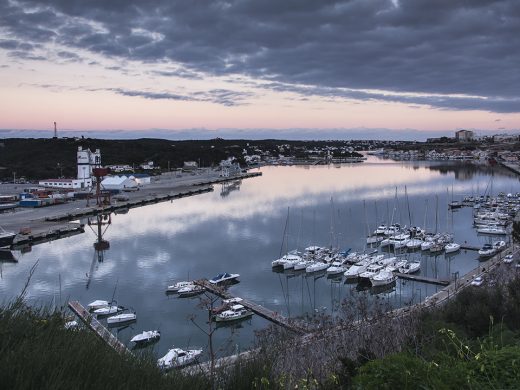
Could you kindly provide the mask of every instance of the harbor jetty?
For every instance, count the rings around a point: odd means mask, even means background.
[[[78,317],[82,322],[92,330],[104,341],[117,352],[120,354],[128,354],[132,353],[126,348],[126,346],[122,343],[106,328],[85,308],[77,301],[69,301],[68,306]]]
[[[302,335],[310,332],[313,330],[310,325],[303,321],[288,318],[273,311],[246,299],[241,299],[240,304],[254,312],[256,314],[297,334],[301,334]],[[201,279],[194,281],[195,284],[203,287],[208,291],[215,295],[220,297],[223,299],[231,299],[236,297],[224,288],[211,283],[206,279]]]

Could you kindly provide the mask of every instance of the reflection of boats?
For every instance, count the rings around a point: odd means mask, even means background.
[[[248,318],[252,316],[253,312],[247,309],[241,304],[231,306],[229,310],[226,310],[220,313],[215,316],[215,321],[220,322],[229,322],[236,321]]]
[[[8,231],[5,231],[1,226],[0,229],[0,248],[6,248],[10,247],[13,243],[15,236],[16,238],[16,233]]]
[[[185,366],[192,363],[196,361],[197,357],[202,353],[202,349],[190,350],[185,350],[178,348],[171,348],[162,358],[158,359],[157,363],[159,367],[163,369],[167,369]]]
[[[137,315],[136,317],[136,313],[122,313],[124,314],[120,314],[113,316],[107,318],[107,323],[110,325],[126,324],[130,322],[136,321]]]
[[[230,274],[226,272],[227,273],[222,273],[216,276],[209,280],[210,283],[215,284],[219,284],[231,282],[238,282],[237,278],[241,275],[237,274]]]
[[[181,288],[177,291],[178,295],[180,298],[196,296],[204,292],[204,287],[197,285],[190,285],[185,287]]]
[[[133,337],[130,341],[135,343],[137,345],[142,345],[158,341],[160,337],[160,332],[156,330],[151,330],[153,331],[144,331],[141,333]]]

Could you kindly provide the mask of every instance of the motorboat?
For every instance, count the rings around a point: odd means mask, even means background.
[[[447,243],[444,248],[446,253],[451,253],[456,252],[461,249],[461,245],[457,243]]]
[[[497,250],[495,251],[500,252],[505,249],[507,245],[505,241],[496,241],[491,245]]]
[[[192,286],[194,283],[191,281],[179,281],[181,282],[176,282],[175,284],[167,286],[166,292],[173,293],[179,292],[178,291],[178,290],[185,287]]]
[[[373,234],[375,235],[371,235],[366,238],[366,243],[369,244],[376,244],[381,242],[384,238],[380,235],[379,235]]]
[[[15,236],[16,238],[16,233],[9,231],[4,230],[1,226],[0,228],[0,248],[9,248],[13,243]]]
[[[382,286],[390,284],[394,282],[398,278],[393,273],[385,270],[382,270],[376,274],[371,277],[370,276],[370,281],[373,287]]]
[[[143,332],[139,334],[134,336],[130,341],[138,345],[146,344],[154,342],[159,340],[160,336],[160,332],[157,330],[152,330],[150,331],[143,331]]]
[[[238,304],[243,301],[243,299],[239,297],[232,297],[234,298],[224,299],[222,301],[222,305],[218,307],[213,308],[211,313],[215,315],[221,313],[226,310],[229,310],[232,305]]]
[[[408,249],[419,249],[424,241],[421,239],[417,238],[413,238],[407,241],[406,246]]]
[[[160,369],[168,369],[186,366],[196,361],[198,356],[202,354],[202,349],[185,350],[178,348],[173,348],[168,350],[168,352],[162,358],[158,359],[157,363]]]
[[[421,266],[421,263],[417,261],[411,261],[413,262],[408,262],[404,265],[398,269],[400,273],[409,274],[414,273],[419,271]]]
[[[487,258],[491,257],[496,254],[496,248],[494,247],[490,244],[484,244],[484,245],[478,252],[480,258]]]
[[[296,254],[287,254],[276,260],[272,261],[272,268],[276,268],[283,267],[286,262],[290,261],[294,261],[296,260],[301,261],[302,257]]]
[[[295,265],[301,262],[301,258],[298,256],[297,258],[285,261],[283,264],[283,269],[286,270],[290,269],[294,269]]]
[[[347,269],[346,267],[341,264],[343,263],[337,262],[333,262],[331,266],[329,266],[326,270],[327,275],[334,275],[344,273]]]
[[[110,306],[110,302],[109,302],[105,300],[95,300],[87,305],[88,310],[91,311]]]
[[[235,282],[239,281],[237,280],[240,275],[238,274],[230,274],[226,272],[227,273],[223,273],[219,274],[208,281],[212,284],[217,284],[215,285],[231,282]]]
[[[385,267],[386,266],[374,263],[368,266],[365,272],[359,274],[359,278],[362,279],[370,279],[370,278],[378,273],[385,268]]]
[[[405,260],[397,260],[394,262],[385,266],[384,270],[392,272],[398,271],[399,269],[405,265],[406,265],[407,261]]]
[[[390,245],[393,245],[395,249],[400,249],[406,246],[410,238],[410,235],[406,233],[401,233],[403,234],[398,234],[394,236],[390,237]]]
[[[296,271],[305,270],[308,266],[314,263],[314,261],[310,260],[302,260],[295,264],[293,268],[295,272]]]
[[[177,291],[178,295],[180,298],[196,296],[204,292],[204,287],[197,285],[192,285],[181,288]]]
[[[503,260],[504,263],[508,263],[508,264],[513,262],[514,261],[514,257],[513,254],[509,254],[505,256]]]
[[[477,233],[483,234],[496,235],[506,235],[507,233],[505,229],[501,227],[497,226],[487,225],[489,226],[485,226],[478,228],[477,229]]]
[[[114,305],[109,305],[111,306],[102,307],[97,309],[93,311],[93,314],[95,314],[100,317],[103,316],[107,316],[112,314],[116,314],[124,310],[124,308],[120,306]]]
[[[329,266],[329,264],[321,262],[315,262],[306,267],[306,273],[312,273],[321,271],[326,270]]]
[[[242,305],[238,304],[230,307],[231,308],[220,313],[215,316],[215,322],[229,322],[236,321],[248,318],[252,316],[253,312],[247,309]]]
[[[137,318],[136,313],[124,313],[113,316],[107,318],[107,323],[110,325],[119,324],[123,324],[131,322],[136,321]]]
[[[458,201],[451,201],[448,205],[449,209],[455,209],[462,208],[463,206],[462,202]]]

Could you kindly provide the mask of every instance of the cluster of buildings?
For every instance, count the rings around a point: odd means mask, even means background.
[[[104,177],[100,176],[96,177],[96,168],[101,168],[101,153],[99,149],[92,151],[89,149],[84,149],[79,145],[77,153],[77,178],[71,178],[46,179],[38,181],[39,186],[49,189],[76,191],[88,190],[92,188],[97,179],[101,180],[101,189],[109,191],[116,191],[136,189],[141,186],[150,184],[151,179],[149,174],[133,174],[128,176],[124,175],[119,176],[117,175]],[[133,169],[127,165],[115,166],[114,172],[129,171]],[[143,164],[148,169],[154,169],[152,161]]]

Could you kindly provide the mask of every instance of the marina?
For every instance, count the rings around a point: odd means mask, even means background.
[[[244,181],[232,191],[222,183],[214,184],[214,191],[204,192],[195,197],[185,196],[172,202],[150,200],[161,195],[139,194],[150,201],[145,207],[132,207],[123,199],[115,203],[127,212],[85,216],[84,233],[60,239],[49,233],[49,243],[32,246],[30,252],[20,251],[23,244],[9,251],[18,262],[2,262],[3,283],[0,292],[7,297],[22,287],[29,266],[40,260],[27,294],[29,301],[53,300],[61,294],[84,305],[101,297],[112,297],[116,283],[115,299],[134,307],[140,316],[127,327],[104,328],[123,344],[131,346],[130,339],[144,330],[159,329],[162,337],[153,347],[157,357],[164,356],[172,345],[187,350],[196,346],[204,350],[202,360],[207,359],[207,338],[192,322],[205,326],[208,314],[200,305],[202,295],[184,298],[163,292],[180,280],[207,280],[225,270],[240,275],[240,282],[217,294],[221,298],[240,297],[247,303],[242,305],[256,314],[242,321],[219,324],[213,336],[219,357],[238,354],[252,347],[255,332],[276,323],[296,334],[308,334],[322,316],[341,317],[341,303],[345,298],[384,299],[392,309],[406,308],[445,294],[454,283],[462,284],[462,277],[486,263],[477,254],[484,244],[502,240],[509,243],[509,237],[478,235],[472,221],[477,210],[468,204],[454,210],[448,209],[453,185],[456,200],[479,192],[482,196],[491,178],[489,171],[465,170],[465,165],[454,162],[448,174],[440,174],[434,162],[388,162],[371,157],[362,164],[347,164],[332,168],[326,165],[263,167],[256,173],[263,173]],[[388,285],[373,287],[325,270],[314,272],[292,269],[273,272],[271,262],[293,248],[302,251],[309,246],[318,246],[336,251],[364,253],[420,263],[420,270],[413,274],[400,275]],[[449,233],[461,248],[452,253],[380,246],[366,243],[366,236],[383,223],[422,227],[429,232]],[[493,198],[499,199],[498,193],[513,193],[519,179],[497,166],[493,174]],[[68,222],[41,222],[73,227],[81,226],[81,219]],[[429,183],[427,192],[424,186],[426,179]],[[334,264],[333,256],[326,259]]]

